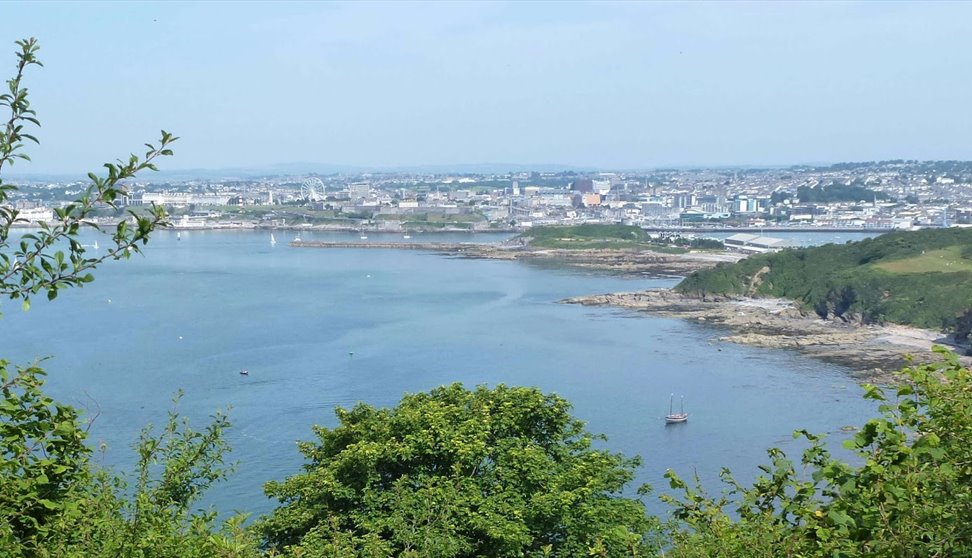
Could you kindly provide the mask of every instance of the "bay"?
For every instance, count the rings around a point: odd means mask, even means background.
[[[335,425],[334,408],[364,402],[379,406],[395,405],[404,392],[419,392],[447,383],[529,385],[567,397],[591,431],[608,435],[604,447],[644,458],[635,483],[649,482],[662,490],[667,467],[685,476],[697,475],[713,490],[721,467],[731,467],[742,480],[751,479],[770,445],[796,452],[802,447],[790,435],[794,429],[838,433],[843,426],[862,423],[874,408],[860,399],[860,389],[843,368],[784,351],[738,346],[713,340],[723,333],[713,327],[622,310],[558,304],[568,296],[672,286],[675,280],[613,277],[584,272],[533,267],[519,262],[457,259],[419,251],[291,248],[286,245],[294,233],[276,232],[278,244],[272,247],[265,231],[164,231],[151,240],[143,256],[102,266],[94,283],[65,293],[52,303],[38,299],[27,314],[10,302],[2,305],[0,356],[22,365],[45,355],[50,393],[95,417],[90,438],[103,464],[125,470],[135,461],[131,446],[146,423],[162,424],[177,389],[185,392],[177,408],[200,428],[216,409],[228,409],[234,427],[228,432],[238,470],[204,501],[226,511],[268,512],[275,504],[262,496],[262,483],[298,472],[302,461],[294,441],[311,439],[311,424]],[[690,422],[666,427],[664,420],[671,394],[684,395]],[[412,239],[438,241],[493,241],[504,236],[453,234]],[[305,239],[346,240],[356,234],[303,232]],[[649,509],[662,514],[665,507],[650,497]]]

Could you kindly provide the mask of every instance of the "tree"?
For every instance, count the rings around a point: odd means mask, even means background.
[[[778,449],[770,449],[771,463],[760,467],[763,473],[750,488],[739,485],[726,470],[724,476],[735,499],[708,497],[698,486],[692,487],[673,473],[668,474],[672,487],[682,491],[682,498],[668,498],[678,522],[670,533],[672,546],[668,555],[674,558],[737,556],[939,557],[972,555],[972,422],[972,372],[958,364],[955,355],[940,349],[944,361],[903,370],[907,380],[892,391],[865,385],[865,397],[879,402],[880,417],[869,421],[844,445],[856,455],[848,462],[834,458],[824,445],[822,437],[801,430],[794,434],[810,442],[801,460],[810,477],[800,475],[792,462]],[[735,506],[731,516],[724,508]]]
[[[49,519],[65,512],[77,512],[71,496],[86,479],[87,450],[77,411],[67,406],[57,404],[41,392],[43,370],[35,365],[10,370],[9,362],[0,360],[0,519],[0,541],[16,540],[28,548],[45,534]],[[93,279],[89,271],[106,259],[126,258],[148,240],[149,233],[164,223],[165,214],[158,209],[145,217],[119,223],[112,234],[114,245],[101,257],[88,257],[77,238],[83,226],[99,227],[86,219],[98,203],[113,207],[125,191],[119,182],[142,170],[155,169],[153,162],[156,158],[171,155],[169,144],[177,138],[163,131],[159,147],[149,145],[143,160],[133,155],[125,162],[106,164],[107,176],[89,175],[91,183],[84,195],[75,202],[57,210],[55,222],[42,224],[40,232],[11,236],[11,228],[20,221],[18,211],[6,204],[15,186],[0,181],[0,298],[20,299],[25,310],[29,308],[31,297],[42,292],[53,300],[61,288],[83,285]],[[7,82],[7,91],[0,96],[0,106],[10,111],[0,135],[0,171],[19,160],[30,161],[23,149],[25,142],[39,142],[25,127],[40,125],[22,82],[26,69],[42,65],[37,57],[38,43],[32,38],[16,42],[19,48],[16,75]]]
[[[89,271],[105,260],[127,258],[148,241],[149,235],[155,228],[166,225],[164,209],[154,206],[147,216],[139,216],[130,211],[130,219],[119,221],[112,234],[113,244],[103,256],[89,257],[77,238],[83,226],[101,230],[100,226],[88,219],[97,205],[104,205],[117,209],[119,199],[128,194],[121,182],[144,170],[156,170],[154,162],[157,158],[172,155],[169,145],[178,138],[163,130],[158,145],[145,144],[148,149],[142,159],[132,153],[127,160],[105,164],[106,176],[89,173],[90,184],[83,195],[71,204],[55,210],[54,223],[42,223],[40,232],[20,235],[15,245],[11,246],[10,229],[21,220],[19,212],[8,205],[9,194],[17,188],[0,180],[0,297],[22,300],[24,309],[29,308],[31,297],[44,290],[49,299],[54,299],[61,288],[80,286],[94,279]],[[16,76],[8,81],[8,92],[0,95],[0,107],[8,107],[10,115],[0,136],[0,171],[19,160],[30,160],[23,148],[26,141],[38,143],[36,137],[24,131],[26,125],[40,126],[35,111],[30,108],[27,89],[22,84],[23,73],[29,66],[42,66],[36,55],[39,48],[35,38],[17,41],[19,48]],[[66,244],[66,250],[59,247],[59,242]]]
[[[220,529],[214,527],[215,513],[194,513],[189,510],[204,489],[227,473],[221,461],[226,449],[221,432],[229,423],[219,414],[204,431],[196,431],[174,414],[158,436],[147,427],[138,445],[139,459],[135,482],[130,493],[123,477],[95,469],[89,461],[91,450],[85,445],[86,429],[77,410],[54,401],[42,392],[44,372],[39,366],[14,367],[0,359],[0,557],[123,556],[255,556],[257,542],[242,528],[242,518],[233,518]],[[44,292],[52,300],[61,289],[83,285],[94,278],[89,272],[105,260],[127,258],[141,249],[156,228],[167,224],[165,212],[154,206],[147,216],[122,220],[111,233],[113,244],[105,255],[91,258],[77,239],[82,227],[100,227],[87,219],[98,205],[117,208],[117,201],[126,194],[122,181],[143,170],[155,170],[153,160],[173,154],[168,146],[177,139],[163,130],[158,146],[149,145],[143,159],[133,154],[125,161],[106,164],[106,177],[90,173],[91,184],[81,198],[56,212],[55,222],[42,224],[40,232],[10,236],[19,212],[5,203],[16,188],[0,180],[0,298],[20,299],[26,311],[32,296]],[[0,170],[18,160],[30,160],[23,151],[24,141],[38,142],[24,127],[39,124],[22,83],[25,69],[39,64],[35,39],[18,40],[18,68],[0,102],[11,114],[0,132]]]
[[[652,553],[655,522],[646,515],[641,500],[621,495],[640,460],[593,448],[595,437],[584,430],[583,423],[571,416],[569,402],[555,395],[545,395],[535,388],[507,387],[464,389],[459,383],[406,397],[394,409],[378,409],[365,404],[335,411],[340,423],[336,428],[315,427],[316,442],[301,442],[299,448],[308,460],[304,472],[265,486],[266,493],[282,503],[261,525],[269,548],[309,556],[495,557],[504,556],[639,556]]]

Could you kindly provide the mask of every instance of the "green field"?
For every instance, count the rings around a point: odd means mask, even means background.
[[[893,273],[916,273],[939,272],[945,273],[954,272],[972,272],[972,260],[963,257],[963,248],[959,246],[952,246],[947,248],[925,252],[920,255],[900,260],[887,261],[876,264],[875,267]]]
[[[648,233],[639,227],[627,225],[585,224],[569,226],[537,226],[522,234],[520,238],[528,240],[530,246],[537,248],[567,249],[642,250],[674,254],[686,253],[690,249],[713,250],[720,250],[724,248],[721,242],[705,239],[681,240],[681,243],[665,240],[652,239]]]

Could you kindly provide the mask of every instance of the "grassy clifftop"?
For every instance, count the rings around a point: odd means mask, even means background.
[[[967,338],[972,325],[972,229],[939,229],[892,233],[859,242],[789,250],[773,254],[756,255],[734,264],[726,264],[691,274],[675,288],[680,293],[698,295],[730,295],[782,297],[792,299],[823,317],[837,316],[865,323],[888,322],[955,331],[958,337]]]

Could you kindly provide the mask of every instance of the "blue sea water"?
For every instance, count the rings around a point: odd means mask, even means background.
[[[227,433],[239,468],[229,480],[215,487],[206,500],[223,511],[269,512],[275,503],[262,496],[262,483],[298,472],[302,461],[294,441],[310,439],[312,424],[335,425],[334,408],[364,402],[379,406],[393,406],[405,392],[419,392],[446,383],[531,385],[567,397],[591,431],[608,435],[607,448],[644,458],[636,480],[664,488],[663,472],[669,467],[685,476],[696,474],[715,491],[719,469],[730,466],[741,479],[752,478],[770,445],[797,452],[791,431],[837,432],[845,425],[861,423],[874,412],[844,369],[789,352],[719,343],[720,329],[681,320],[660,318],[625,310],[557,304],[569,296],[672,286],[672,279],[629,279],[575,271],[544,269],[513,261],[466,260],[417,251],[290,248],[286,243],[294,233],[276,232],[278,244],[272,247],[266,232],[164,231],[151,240],[143,256],[104,265],[91,285],[65,292],[52,304],[38,299],[28,313],[9,301],[2,306],[0,356],[22,365],[44,356],[50,393],[97,416],[90,431],[93,445],[105,444],[104,464],[126,470],[134,462],[133,444],[145,423],[163,423],[175,391],[185,391],[177,409],[201,427],[216,409],[228,409],[234,427]],[[671,393],[684,397],[689,423],[665,427]],[[457,234],[426,239],[446,241],[490,241],[497,237]],[[304,233],[304,239],[357,236]],[[652,497],[648,507],[661,514],[665,508]]]

